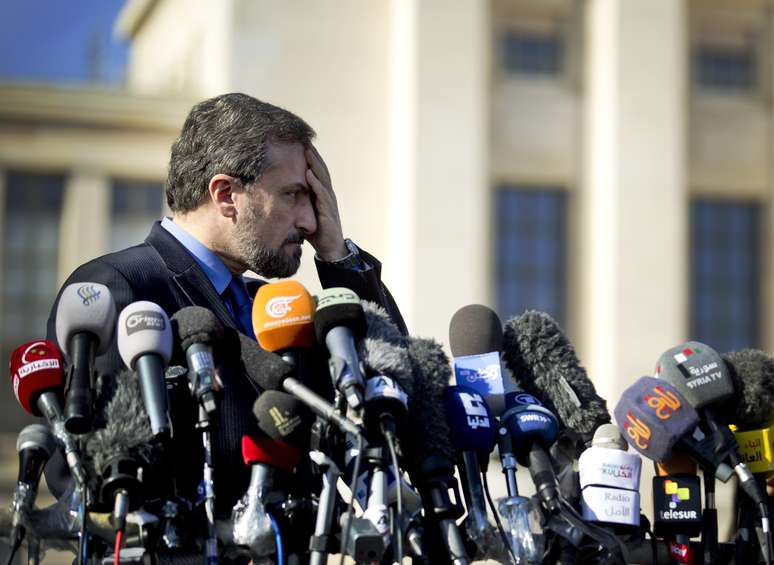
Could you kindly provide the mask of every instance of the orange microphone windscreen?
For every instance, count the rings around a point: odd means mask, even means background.
[[[254,332],[261,347],[268,351],[274,352],[286,349],[308,347],[315,343],[313,316],[316,306],[312,297],[302,284],[289,280],[260,286],[253,303],[252,316]]]

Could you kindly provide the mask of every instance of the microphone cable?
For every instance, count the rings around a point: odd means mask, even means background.
[[[558,498],[560,506],[559,513],[571,526],[575,527],[604,547],[615,562],[625,565],[628,563],[628,553],[624,544],[618,537],[598,526],[587,523],[561,494]]]
[[[358,434],[357,454],[355,460],[352,481],[350,487],[350,499],[347,510],[347,523],[342,540],[341,555],[339,565],[345,565],[346,550],[349,540],[353,516],[354,502],[357,485],[364,447],[364,439],[362,435]]]
[[[14,540],[8,560],[5,565],[12,565],[14,558],[22,543],[22,537],[18,537]]]
[[[391,429],[383,424],[382,429],[390,454],[394,471],[397,496],[397,519],[394,521],[397,526],[397,535],[395,541],[395,560],[398,564],[402,563],[403,556],[402,535],[403,535],[402,526],[403,505],[402,502],[402,488],[401,477],[398,464],[398,460],[395,447],[395,437]]]
[[[88,562],[88,540],[86,528],[87,513],[86,504],[86,495],[85,484],[80,488],[81,494],[81,500],[78,509],[78,513],[81,520],[79,542],[79,556],[81,565],[86,565]]]
[[[482,473],[482,479],[485,496],[488,504],[493,514],[499,534],[508,553],[516,564],[519,560],[516,557],[506,535],[500,518],[490,493],[488,482],[487,473]]]
[[[276,520],[272,514],[267,512],[268,517],[275,534],[275,542],[277,549],[277,565],[284,565],[284,553],[282,540],[281,533],[279,526]]]
[[[120,550],[123,540],[123,531],[119,529],[116,534],[115,540],[114,559],[114,565],[120,565]]]

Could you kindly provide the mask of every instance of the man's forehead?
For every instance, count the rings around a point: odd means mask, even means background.
[[[265,172],[280,166],[291,166],[295,163],[303,164],[306,169],[306,162],[304,154],[304,147],[301,143],[295,142],[291,143],[283,142],[268,142],[266,153]]]

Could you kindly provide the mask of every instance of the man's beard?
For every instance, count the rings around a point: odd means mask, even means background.
[[[303,243],[304,239],[300,233],[285,239],[278,250],[272,249],[266,246],[256,238],[257,227],[261,219],[258,215],[251,211],[249,216],[236,224],[234,233],[235,243],[238,255],[248,269],[265,278],[284,278],[292,276],[298,271],[300,264],[300,254],[289,254],[284,251],[285,245],[291,243]]]

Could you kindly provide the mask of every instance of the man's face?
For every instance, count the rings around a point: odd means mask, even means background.
[[[298,143],[270,143],[267,150],[268,166],[261,178],[248,189],[239,201],[237,219],[234,230],[234,243],[237,254],[249,269],[266,278],[280,278],[292,276],[299,268],[303,242],[306,236],[313,234],[318,229],[311,197],[312,193],[305,176],[308,167],[304,154],[304,147]]]

